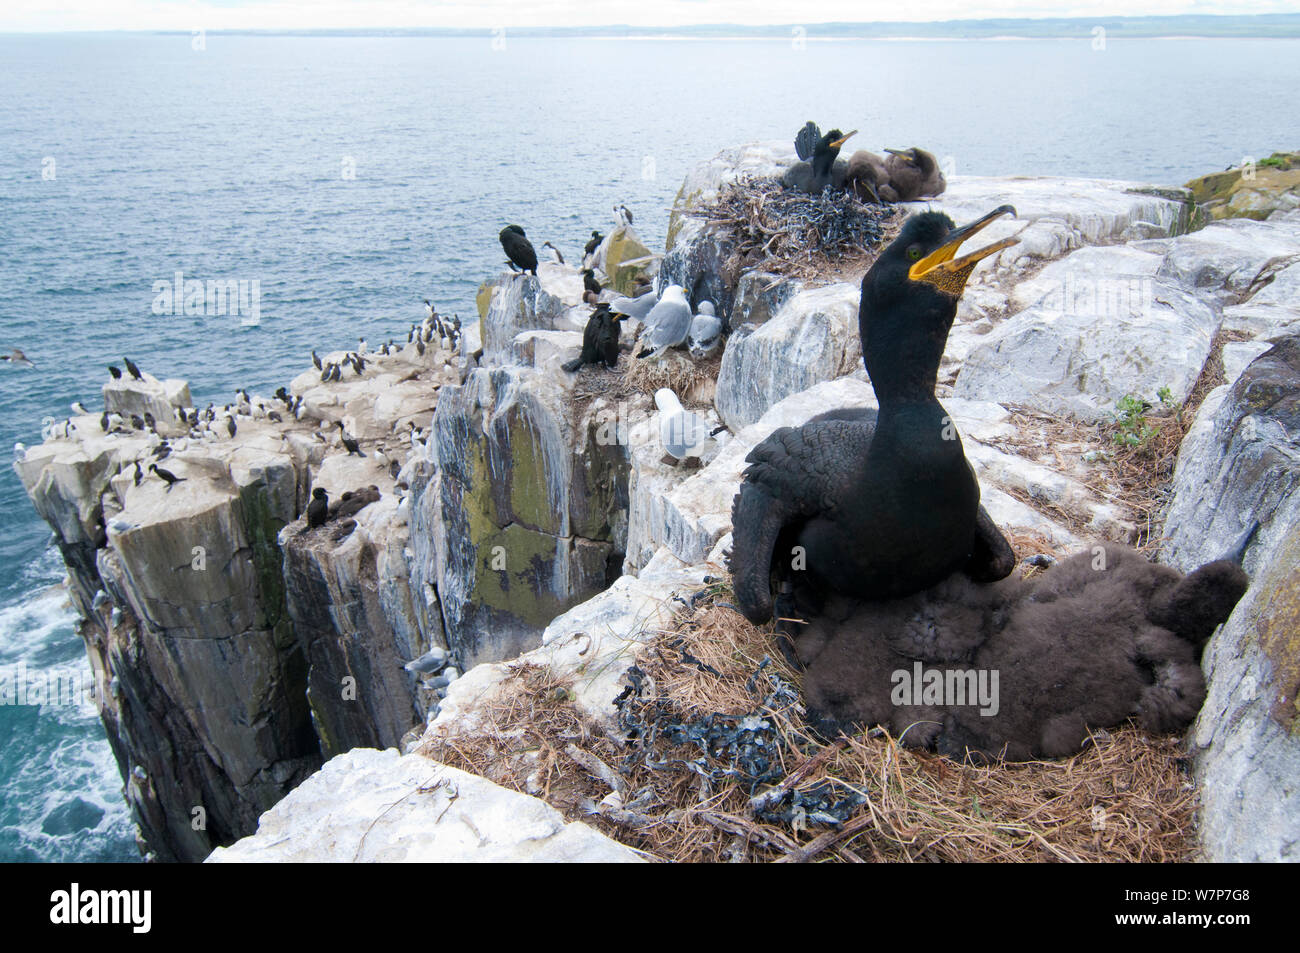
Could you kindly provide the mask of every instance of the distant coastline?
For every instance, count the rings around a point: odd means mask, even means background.
[[[670,27],[646,27],[623,25],[565,27],[505,27],[508,35],[514,38],[719,39],[790,39],[796,35],[807,40],[864,39],[916,41],[940,39],[979,40],[1028,39],[1057,39],[1090,37],[1095,27],[1103,27],[1109,39],[1164,38],[1171,39],[1216,38],[1300,38],[1300,13],[1241,16],[1192,15],[1133,17],[1034,18],[881,22],[842,22],[751,26],[723,24]],[[405,28],[290,30],[208,30],[211,34],[384,37],[389,36],[478,37],[494,28],[485,26],[477,28]],[[187,31],[153,31],[173,34]]]
[[[844,22],[765,25],[713,24],[670,27],[618,25],[586,26],[522,27],[487,24],[477,27],[462,27],[299,29],[205,29],[211,35],[476,38],[503,28],[511,38],[560,38],[750,40],[754,39],[859,40],[923,41],[940,39],[961,40],[1011,40],[1091,38],[1096,27],[1103,27],[1108,39],[1300,38],[1300,13],[1290,14],[1061,17],[882,22]],[[132,32],[159,35],[188,35],[192,30],[74,31],[65,32]],[[0,35],[32,35],[2,31]]]

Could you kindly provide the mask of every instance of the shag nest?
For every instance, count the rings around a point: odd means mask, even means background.
[[[743,269],[760,266],[765,270],[800,277],[819,276],[851,266],[870,265],[879,249],[893,239],[903,218],[895,206],[863,203],[852,192],[829,189],[815,196],[784,187],[777,179],[743,178],[726,187],[714,203],[685,211],[687,215],[705,219],[712,227],[723,231],[734,245],[737,264]]]

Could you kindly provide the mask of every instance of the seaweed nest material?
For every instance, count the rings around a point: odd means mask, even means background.
[[[573,688],[538,665],[515,665],[496,698],[468,725],[450,728],[425,743],[422,754],[545,799],[572,819],[582,820],[653,859],[680,862],[755,861],[1185,861],[1193,858],[1192,825],[1194,794],[1176,738],[1150,738],[1134,728],[1096,733],[1083,751],[1069,760],[978,766],[903,747],[880,729],[826,743],[805,730],[797,674],[783,663],[769,631],[753,626],[716,598],[726,594],[718,584],[682,600],[673,624],[652,638],[628,673],[627,687],[617,701],[617,727],[595,723],[575,704]]]
[[[826,273],[869,266],[880,248],[895,236],[902,220],[898,210],[890,205],[865,204],[850,191],[826,190],[816,196],[785,187],[777,180],[764,178],[742,178],[724,188],[717,200],[709,205],[684,210],[684,214],[706,219],[711,225],[728,233],[736,249],[736,272],[760,264],[765,270],[800,277],[826,277]]]

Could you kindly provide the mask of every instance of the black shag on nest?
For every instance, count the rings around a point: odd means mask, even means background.
[[[828,185],[838,188],[842,186],[844,179],[845,163],[836,164],[842,146],[857,130],[844,134],[838,129],[834,129],[822,136],[816,123],[808,121],[795,138],[796,153],[801,161],[788,170],[782,180],[787,187],[813,194],[821,193]]]
[[[1003,206],[959,230],[942,212],[913,215],[867,273],[862,282],[859,325],[864,360],[880,409],[855,408],[819,415],[800,428],[780,428],[748,454],[748,468],[733,507],[734,542],[730,562],[739,608],[754,623],[772,616],[771,581],[774,569],[785,593],[798,585],[813,592],[837,592],[870,599],[897,598],[929,587],[959,569],[980,582],[1003,578],[1014,566],[1014,553],[979,504],[979,488],[952,422],[934,395],[938,368],[964,286],[978,261],[1014,243],[1010,238],[960,258],[955,257],[960,245],[1013,207]]]

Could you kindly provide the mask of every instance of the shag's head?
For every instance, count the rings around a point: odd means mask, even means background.
[[[327,491],[322,487],[315,487],[312,492],[313,498],[317,500],[327,500]]]
[[[832,129],[819,140],[815,153],[821,153],[829,151],[837,155],[840,149],[849,138],[856,134],[857,130],[853,130],[846,134],[842,133],[839,129]]]
[[[506,233],[513,233],[526,238],[526,232],[519,226],[515,224],[509,224],[503,230],[500,236],[504,239],[506,237]]]
[[[882,255],[877,264],[889,257],[891,265],[904,265],[907,282],[922,283],[955,300],[960,297],[968,280],[976,265],[985,258],[1017,243],[1017,239],[1007,238],[957,258],[959,247],[1004,214],[1016,215],[1013,206],[1003,205],[973,222],[957,229],[948,216],[937,212],[920,213],[909,219],[898,236]]]
[[[932,400],[938,367],[962,292],[977,262],[1017,242],[1011,237],[957,258],[960,246],[1005,213],[1015,214],[1013,206],[1005,205],[958,229],[946,214],[930,211],[909,217],[896,239],[884,250],[863,279],[859,319],[864,361],[879,398],[894,394]]]

